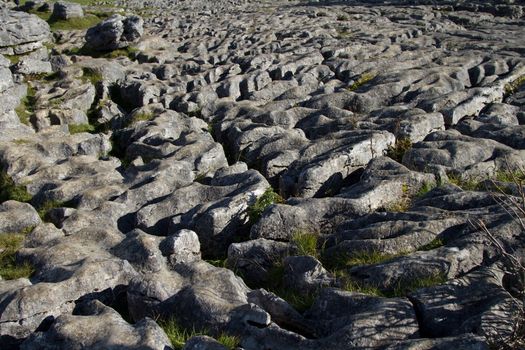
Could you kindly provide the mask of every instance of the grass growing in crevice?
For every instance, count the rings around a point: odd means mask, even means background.
[[[422,186],[420,187],[415,196],[416,198],[420,198],[427,194],[429,192],[436,187],[436,186],[437,185],[425,182],[424,182]]]
[[[412,199],[410,195],[410,189],[408,185],[409,184],[402,184],[401,193],[402,193],[400,198],[394,202],[387,204],[384,208],[386,211],[391,212],[404,212],[408,210],[411,206],[412,204]]]
[[[252,224],[256,223],[259,220],[266,208],[273,204],[278,203],[284,203],[284,199],[271,188],[268,188],[256,201],[254,204],[248,207],[248,213],[249,219]]]
[[[120,49],[109,51],[99,51],[93,50],[85,46],[79,48],[73,48],[63,52],[68,55],[89,56],[95,58],[105,58],[112,59],[120,57],[127,57],[132,60],[135,59],[139,51],[138,49],[132,47],[128,47]]]
[[[66,207],[72,207],[71,203],[70,202],[66,202],[54,200],[48,200],[37,206],[37,211],[42,221],[47,222],[49,222],[50,218],[49,217],[49,213],[52,209]]]
[[[313,292],[303,293],[299,293],[292,289],[284,287],[284,265],[281,263],[270,268],[267,275],[267,283],[262,287],[273,293],[286,301],[296,310],[301,313],[309,309],[312,305],[318,293]]]
[[[376,287],[368,285],[362,282],[352,278],[345,274],[339,273],[338,278],[340,284],[340,288],[345,291],[361,293],[373,296],[383,297],[385,296],[382,291],[381,291]]]
[[[525,83],[525,75],[523,75],[518,77],[518,78],[511,82],[506,84],[504,87],[504,96],[507,97],[513,94],[519,90]]]
[[[84,81],[88,81],[92,83],[92,84],[96,86],[97,84],[103,80],[101,73],[94,69],[87,67],[85,67],[81,69],[83,73],[82,78]]]
[[[10,176],[4,171],[0,171],[0,203],[4,202],[8,200],[13,200],[21,202],[28,202],[33,198],[27,191],[26,187],[22,185],[16,185]]]
[[[363,251],[354,253],[349,257],[346,258],[344,264],[347,268],[355,266],[379,264],[390,260],[397,257],[405,255],[404,253],[395,254],[383,253],[379,251],[376,250],[372,251]]]
[[[72,134],[76,134],[86,132],[91,133],[95,131],[95,127],[93,125],[89,124],[70,124],[68,125],[69,133]]]
[[[358,79],[354,81],[355,82],[346,89],[349,91],[355,91],[357,90],[364,85],[372,80],[376,77],[376,74],[368,72],[360,75]]]
[[[449,182],[450,183],[455,185],[461,188],[466,191],[475,191],[482,190],[485,188],[482,184],[482,180],[478,178],[470,177],[461,177],[460,175],[452,174],[447,174]]]
[[[176,318],[170,318],[170,319],[158,321],[159,326],[163,329],[166,334],[172,345],[174,350],[181,350],[189,339],[195,336],[204,335],[208,335],[206,331],[198,331],[194,329],[188,329],[180,325]],[[222,333],[217,337],[217,341],[227,348],[233,350],[239,346],[240,340],[238,337],[233,336],[223,333]]]
[[[401,282],[397,283],[396,287],[391,291],[382,293],[387,297],[404,297],[413,292],[417,290],[422,288],[426,288],[436,286],[447,282],[447,279],[445,275],[441,273],[436,273],[429,276],[415,278],[408,280],[404,280]]]
[[[127,126],[131,126],[139,122],[144,121],[149,121],[154,119],[155,117],[156,116],[152,113],[146,112],[138,112],[140,113],[135,113],[129,121],[127,125]]]
[[[28,84],[26,96],[22,99],[18,107],[15,108],[15,112],[16,112],[19,118],[20,122],[26,125],[30,125],[30,118],[35,111],[36,100],[35,95],[35,90]]]
[[[227,263],[227,258],[223,258],[225,259],[216,259],[204,260],[207,262],[212,265],[216,267],[223,268],[228,268]]]
[[[25,277],[27,278],[31,276],[34,271],[33,265],[26,261],[17,263],[16,256],[17,251],[22,247],[22,243],[27,233],[29,233],[33,228],[31,227],[20,233],[8,233],[0,234],[0,276],[6,280],[10,280]]]
[[[436,249],[445,245],[445,242],[440,238],[435,238],[435,239],[428,243],[422,246],[417,249],[419,251],[428,251]]]
[[[447,279],[445,275],[441,273],[437,273],[427,276],[414,278],[410,280],[405,280],[399,281],[393,289],[389,290],[382,290],[375,286],[353,278],[343,271],[338,271],[336,276],[340,284],[340,288],[345,291],[362,293],[373,296],[389,298],[404,297],[413,292],[419,289],[435,286],[445,283]]]
[[[297,249],[297,255],[307,255],[312,256],[317,258],[319,255],[317,249],[319,235],[317,233],[311,232],[297,231],[292,234],[291,243],[294,244]]]
[[[387,156],[400,163],[402,162],[402,159],[405,153],[412,148],[412,143],[410,139],[408,138],[397,138],[394,146],[390,146],[387,151]]]

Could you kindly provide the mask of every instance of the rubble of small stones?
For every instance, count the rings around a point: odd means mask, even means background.
[[[184,0],[115,0],[89,3],[33,1],[18,8],[5,0],[0,5],[0,349],[346,349],[524,349],[525,176],[525,1],[318,1]],[[82,29],[54,29],[34,12],[53,7],[52,18],[66,22],[105,11],[98,24]],[[29,274],[13,277],[6,270],[30,265]],[[175,329],[189,336],[182,345],[173,340]],[[11,253],[13,237],[23,237]],[[234,345],[224,343],[224,336],[234,340]]]

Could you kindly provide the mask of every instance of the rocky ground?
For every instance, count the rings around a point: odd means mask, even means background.
[[[26,1],[19,5],[3,1],[0,8],[0,339],[0,349],[248,349],[524,349],[525,203],[525,2],[517,0],[497,1],[343,1],[338,3],[230,0],[147,0],[83,1],[79,4]]]

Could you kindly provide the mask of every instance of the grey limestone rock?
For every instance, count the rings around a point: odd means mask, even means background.
[[[56,349],[58,343],[62,347],[70,349],[83,349],[87,348],[96,349],[134,349],[163,350],[171,348],[170,341],[162,329],[151,318],[146,318],[134,324],[129,324],[114,310],[97,301],[92,301],[88,306],[84,306],[82,315],[62,315],[57,317],[46,331],[34,333],[22,343],[21,348],[26,350],[37,349]]]
[[[109,51],[126,47],[137,42],[143,34],[143,21],[141,17],[135,15],[126,17],[119,15],[114,15],[103,21],[97,25],[89,29],[86,33],[86,45],[92,49],[99,51]]]
[[[48,24],[37,16],[23,12],[0,9],[0,22],[3,23],[2,28],[0,28],[0,52],[8,55],[19,54],[31,51],[42,46],[42,42],[48,41],[50,37],[50,29]]]
[[[51,16],[59,20],[68,20],[74,18],[79,18],[84,17],[84,12],[80,4],[65,2],[56,2],[53,7],[53,12]]]
[[[41,224],[41,220],[36,210],[29,204],[10,200],[0,204],[0,234],[5,233],[18,233]]]

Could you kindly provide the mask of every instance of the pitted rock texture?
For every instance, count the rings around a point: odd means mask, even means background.
[[[523,198],[525,175],[525,32],[524,1],[373,0],[353,1],[117,0],[92,2],[88,5],[55,3],[55,16],[69,24],[84,12],[106,18],[86,30],[51,30],[38,16],[1,7],[0,20],[0,349],[167,349],[184,346],[170,342],[175,331],[199,334],[185,343],[184,349],[224,349],[225,337],[242,349],[522,349],[524,310],[525,223]],[[18,10],[33,12],[41,5],[28,3]]]

